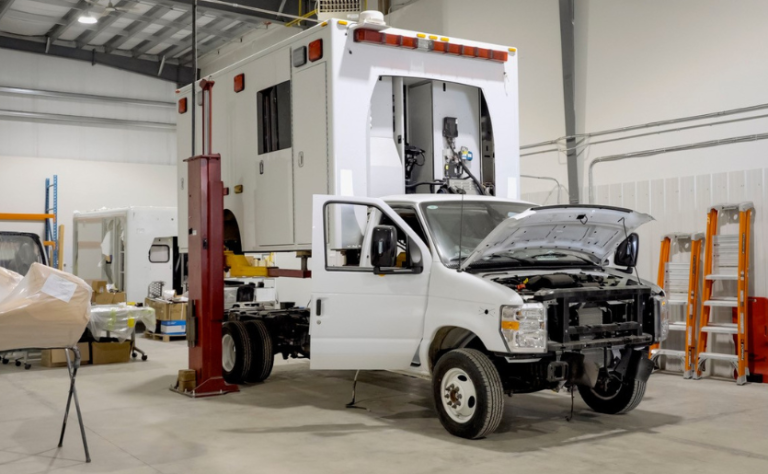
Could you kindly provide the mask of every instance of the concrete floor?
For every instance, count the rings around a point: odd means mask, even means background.
[[[342,473],[557,472],[580,473],[746,473],[768,471],[768,385],[738,386],[722,380],[687,381],[676,375],[654,374],[642,405],[627,416],[607,416],[593,413],[576,396],[574,421],[565,421],[571,402],[566,394],[543,393],[509,398],[500,430],[485,440],[469,441],[450,436],[443,430],[432,408],[429,382],[388,372],[361,373],[358,389],[359,410],[344,408],[350,397],[352,372],[309,372],[307,362],[279,363],[267,383],[243,388],[240,393],[209,399],[193,400],[168,391],[177,369],[186,367],[186,345],[182,342],[166,343],[142,340],[139,345],[149,352],[149,361],[116,365],[84,367],[77,379],[93,463],[85,465],[76,420],[73,413],[62,450],[56,447],[68,386],[66,370],[35,367],[28,372],[12,366],[0,366],[0,474],[55,473]]]

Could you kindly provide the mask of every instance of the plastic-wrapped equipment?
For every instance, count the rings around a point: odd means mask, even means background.
[[[135,330],[136,322],[141,320],[146,327],[153,331],[156,325],[156,318],[154,308],[130,306],[124,303],[120,304],[106,305],[95,305],[91,307],[91,314],[88,326],[93,336],[97,339],[104,337],[117,338],[120,342],[130,339]]]
[[[89,320],[91,291],[91,286],[81,279],[71,274],[54,269],[38,263],[33,263],[26,274],[4,298],[0,299],[0,351],[5,351],[29,348],[50,348],[74,346],[82,335]]]
[[[2,301],[18,284],[23,278],[20,274],[2,267],[0,267],[0,301]]]

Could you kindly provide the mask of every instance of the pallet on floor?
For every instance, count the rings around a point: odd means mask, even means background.
[[[144,331],[144,337],[155,340],[161,340],[164,342],[169,342],[173,340],[181,340],[186,339],[186,334],[170,334],[156,333],[148,331]]]

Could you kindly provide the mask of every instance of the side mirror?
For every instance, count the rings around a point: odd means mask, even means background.
[[[637,233],[632,233],[622,242],[617,247],[614,257],[614,265],[631,268],[635,267],[637,263],[639,250],[639,237]]]
[[[376,273],[381,268],[388,268],[396,266],[397,243],[397,231],[395,227],[390,225],[380,225],[374,227],[372,235],[371,248],[371,263]]]

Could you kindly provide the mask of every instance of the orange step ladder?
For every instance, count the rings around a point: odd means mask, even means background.
[[[685,332],[683,347],[678,349],[667,347],[668,341],[654,345],[651,349],[651,359],[657,367],[660,357],[682,360],[684,369],[684,378],[692,378],[696,355],[696,309],[698,298],[701,251],[704,238],[703,233],[690,234],[684,233],[666,234],[662,239],[657,284],[664,289],[670,309],[669,332]],[[673,311],[672,308],[679,308],[683,311]],[[686,259],[685,253],[690,254]]]
[[[749,316],[747,303],[749,298],[750,247],[752,221],[754,206],[750,201],[737,204],[729,204],[714,206],[710,209],[707,220],[706,242],[702,304],[699,316],[699,334],[697,344],[697,357],[695,379],[701,378],[705,363],[709,360],[731,362],[737,375],[736,380],[738,385],[746,384],[749,373],[748,361],[749,355],[748,338]],[[735,340],[735,354],[729,354],[714,352],[715,338],[709,335],[726,334]],[[718,309],[727,309],[727,319],[724,314],[717,318]],[[729,228],[738,226],[738,232],[723,232]],[[732,314],[735,307],[737,316],[736,323],[733,322]]]

